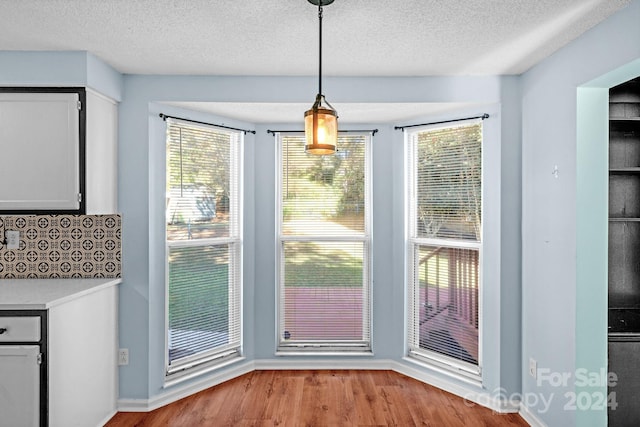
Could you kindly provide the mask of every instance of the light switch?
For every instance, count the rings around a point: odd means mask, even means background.
[[[10,231],[9,230],[5,231],[6,236],[7,248],[8,249],[19,249],[20,239],[20,232],[18,231]]]

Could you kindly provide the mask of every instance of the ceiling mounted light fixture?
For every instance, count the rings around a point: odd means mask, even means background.
[[[337,122],[338,116],[336,111],[326,100],[322,92],[322,29],[323,7],[332,3],[335,0],[307,0],[312,4],[318,6],[319,29],[319,58],[318,93],[311,109],[305,112],[305,152],[313,154],[322,155],[335,153],[337,144],[338,126]]]

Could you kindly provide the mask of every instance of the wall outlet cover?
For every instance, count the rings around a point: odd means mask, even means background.
[[[124,348],[118,350],[118,364],[119,366],[128,365],[129,361],[129,356],[128,349]]]
[[[531,358],[530,357],[529,364],[529,373],[535,380],[537,377],[537,362],[535,359]]]

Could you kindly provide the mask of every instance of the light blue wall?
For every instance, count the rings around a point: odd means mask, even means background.
[[[508,391],[521,391],[521,360],[513,354],[521,354],[521,273],[521,207],[522,203],[521,190],[521,168],[522,160],[521,119],[522,115],[521,104],[520,78],[516,76],[502,78],[501,99],[501,145],[500,168],[501,172],[500,235],[501,240],[500,261],[501,287],[499,312],[503,326],[500,330],[500,377],[499,384]],[[512,327],[503,327],[508,322]]]
[[[167,101],[265,102],[309,102],[315,93],[315,77],[122,76],[91,54],[84,52],[0,52],[0,85],[81,85],[91,87],[121,102],[119,106],[119,205],[123,218],[123,284],[120,288],[119,346],[130,349],[130,364],[120,368],[120,399],[151,399],[163,395],[164,338],[164,123],[157,115],[161,112],[246,128],[254,125],[163,105]],[[325,87],[334,102],[445,102],[478,104],[476,108],[440,116],[422,116],[414,122],[445,119],[460,115],[489,113],[492,117],[484,122],[485,143],[484,244],[483,322],[484,388],[492,393],[502,387],[511,393],[520,391],[519,251],[520,237],[517,231],[520,215],[519,204],[519,79],[515,77],[433,77],[429,78],[326,78]],[[373,336],[374,357],[361,358],[363,362],[390,359],[404,364],[405,340],[404,148],[402,132],[393,129],[393,124],[363,123],[344,128],[379,128],[373,143]],[[265,132],[269,128],[300,128],[300,123],[255,126],[257,135],[246,135],[244,155],[244,324],[245,354],[248,360],[275,360],[275,146],[273,137]]]
[[[577,244],[576,282],[578,283],[576,294],[576,368],[586,369],[590,372],[596,372],[606,364],[607,356],[607,344],[606,339],[608,318],[607,313],[607,300],[608,216],[608,89],[580,87],[577,94],[577,210],[576,214]],[[601,425],[605,422],[606,412],[602,410],[592,414],[586,411],[576,414],[576,425]],[[576,393],[607,395],[607,386],[586,387],[577,385],[575,389]]]
[[[130,352],[130,365],[121,369],[120,386],[121,398],[148,398],[162,394],[164,333],[163,242],[162,236],[164,208],[162,194],[164,159],[163,123],[156,114],[171,110],[160,103],[167,101],[307,102],[315,92],[315,78],[166,76],[124,76],[124,95],[120,110],[120,205],[123,216],[123,272],[125,279],[121,292],[120,341]],[[488,183],[485,195],[485,276],[484,311],[485,388],[491,392],[505,386],[511,392],[519,391],[519,354],[510,350],[519,346],[519,261],[511,259],[519,249],[519,235],[511,231],[519,222],[518,166],[520,162],[518,144],[518,87],[516,78],[478,77],[428,78],[328,78],[324,84],[334,102],[465,102],[483,104],[481,111],[491,113],[491,119],[485,121],[485,165]],[[404,348],[404,168],[403,135],[388,124],[364,123],[350,126],[358,128],[379,128],[373,143],[373,332],[374,356],[362,360],[391,359],[403,363]],[[300,124],[255,125],[257,134],[248,138],[245,147],[245,239],[244,277],[245,289],[245,354],[249,360],[284,360],[275,356],[275,147],[274,137],[265,131],[270,128],[298,129]],[[501,244],[514,251],[508,266],[501,267]],[[515,319],[500,316],[501,306],[516,311]],[[223,118],[206,118],[222,124],[230,124]],[[192,117],[204,118],[200,113],[182,111]],[[502,113],[514,121],[505,123]],[[501,223],[501,216],[507,216],[507,223]],[[501,164],[510,164],[502,173]],[[501,191],[502,182],[509,180]],[[500,137],[505,131],[508,139]]]
[[[542,411],[541,405],[531,405],[529,410],[549,426],[563,425],[598,426],[606,424],[606,411],[576,411],[563,408],[569,401],[564,393],[575,393],[574,384],[576,369],[585,368],[597,372],[597,368],[606,368],[606,199],[606,108],[604,93],[595,89],[578,89],[582,86],[606,88],[615,80],[605,76],[624,65],[640,58],[640,1],[635,0],[631,5],[591,30],[522,76],[522,189],[523,197],[522,220],[523,299],[522,308],[523,366],[527,367],[530,356],[537,360],[538,368],[571,375],[565,386],[553,386],[549,381],[533,380],[523,368],[522,390],[525,397],[542,395],[553,398],[549,411]],[[558,178],[552,173],[557,164]],[[592,248],[582,246],[589,244],[600,245]]]
[[[120,101],[122,96],[122,76],[111,67],[90,53],[78,51],[49,52],[17,51],[0,51],[0,84],[7,86],[82,86],[91,88],[116,101]]]
[[[122,96],[123,76],[109,65],[107,64],[91,53],[86,53],[86,72],[87,86],[101,93],[105,94],[116,101],[122,101]]]
[[[120,289],[119,345],[130,350],[130,364],[120,368],[120,397],[124,399],[150,399],[162,394],[164,354],[164,124],[157,114],[162,112],[251,129],[253,125],[174,108],[161,104],[167,101],[269,102],[308,102],[315,93],[316,78],[286,77],[127,76],[122,77],[93,55],[83,52],[39,53],[0,52],[0,83],[10,85],[84,85],[96,88],[115,99],[122,99],[119,109],[119,204],[123,219],[123,284]],[[518,77],[432,77],[428,78],[327,78],[324,86],[334,102],[445,102],[478,104],[482,106],[441,116],[422,116],[414,122],[445,119],[455,116],[488,112],[492,117],[484,122],[484,167],[485,174],[484,213],[483,304],[482,331],[484,389],[493,393],[504,387],[510,394],[520,390],[520,328],[519,237],[520,90]],[[373,340],[374,356],[361,360],[391,359],[404,364],[405,343],[404,148],[402,132],[393,129],[393,124],[363,123],[349,127],[379,129],[373,144]],[[247,135],[245,143],[244,270],[245,355],[250,360],[275,360],[275,143],[267,128],[298,128],[300,123],[256,126],[257,135]],[[48,66],[49,74],[41,72]]]
[[[77,51],[59,52],[34,52],[12,51],[1,51],[0,56],[0,78],[3,85],[18,86],[38,86],[49,85],[72,86],[86,84],[86,53]]]
[[[640,1],[636,0],[629,6],[520,77],[328,78],[324,88],[334,102],[470,102],[488,105],[492,118],[485,122],[486,140],[496,144],[490,148],[485,232],[489,231],[484,254],[492,254],[486,266],[483,336],[485,389],[491,392],[503,386],[508,394],[520,391],[526,396],[541,393],[554,396],[550,410],[541,414],[534,405],[528,409],[548,425],[603,425],[605,413],[564,411],[564,392],[574,391],[572,383],[564,388],[538,384],[526,374],[529,356],[537,359],[539,368],[574,374],[577,367],[606,367],[606,274],[604,208],[599,204],[606,199],[605,164],[604,99],[606,88],[640,73]],[[94,56],[83,52],[0,52],[0,85],[86,85],[122,102],[119,108],[119,202],[123,217],[124,283],[120,290],[120,345],[130,349],[130,365],[120,369],[120,398],[149,399],[162,394],[164,335],[163,243],[161,233],[164,207],[160,197],[163,185],[163,124],[156,113],[171,111],[162,101],[307,102],[315,95],[315,78],[288,77],[120,76]],[[402,133],[387,125],[373,123],[356,126],[381,129],[374,139],[373,157],[374,265],[373,270],[374,358],[402,361],[404,342],[404,158]],[[245,144],[244,294],[246,355],[250,359],[273,359],[275,329],[274,242],[275,149],[273,139],[266,131],[272,125],[256,125],[257,135],[248,137]],[[197,118],[229,120],[202,116],[198,113],[173,110]],[[558,179],[551,174],[557,164]]]

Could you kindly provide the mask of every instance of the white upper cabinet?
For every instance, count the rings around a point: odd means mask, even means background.
[[[116,174],[117,151],[117,105],[111,100],[84,88],[0,88],[0,214],[13,213],[60,213],[93,214],[117,212]]]
[[[80,176],[80,101],[78,93],[35,93],[9,92],[0,94],[0,157],[2,158],[0,170],[0,210],[39,210],[44,211],[67,210],[79,210],[81,205]]]

